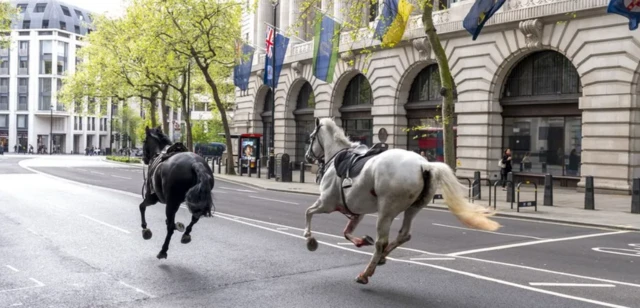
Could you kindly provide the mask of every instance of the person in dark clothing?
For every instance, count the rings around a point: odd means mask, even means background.
[[[512,171],[512,167],[511,160],[512,158],[510,149],[506,149],[503,154],[503,156],[501,162],[501,178],[502,186],[503,190],[506,190],[506,185],[507,177],[508,173]]]

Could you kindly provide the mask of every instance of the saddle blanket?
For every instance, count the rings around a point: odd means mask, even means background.
[[[387,150],[388,146],[385,144],[376,144],[364,153],[357,151],[356,152],[350,151],[344,151],[335,156],[334,162],[334,166],[336,170],[337,176],[342,178],[346,176],[348,170],[349,178],[354,178],[359,175],[367,161],[379,154]]]

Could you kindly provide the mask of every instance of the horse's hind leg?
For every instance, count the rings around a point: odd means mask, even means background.
[[[395,249],[401,245],[407,242],[411,239],[410,231],[412,222],[415,217],[420,211],[422,209],[422,205],[418,206],[413,205],[407,209],[404,213],[403,223],[400,230],[398,235],[395,241],[391,242],[384,251],[382,256],[377,265],[384,265],[386,262],[386,257]]]
[[[180,204],[178,203],[167,203],[166,209],[167,223],[167,234],[163,245],[161,250],[157,256],[158,259],[167,259],[167,253],[172,235],[176,229],[175,222],[175,216]]]
[[[156,195],[152,195],[148,193],[147,193],[144,200],[142,202],[139,206],[139,208],[141,215],[141,219],[142,235],[145,240],[148,240],[152,237],[152,233],[150,229],[147,229],[147,225],[145,211],[146,213],[146,207],[154,204],[157,203],[158,199],[157,199]]]
[[[363,284],[368,284],[368,278],[372,276],[374,273],[377,265],[380,261],[389,243],[389,236],[390,228],[394,219],[395,215],[388,213],[379,213],[377,224],[377,230],[378,236],[375,243],[375,251],[369,263],[364,272],[361,273],[356,279],[357,282]]]
[[[191,240],[190,234],[192,230],[192,227],[198,222],[199,218],[196,218],[198,217],[192,215],[192,219],[190,224],[187,226],[186,230],[181,239],[181,243],[186,244],[190,242]]]
[[[347,225],[344,230],[344,234],[345,238],[353,243],[357,247],[368,246],[374,244],[373,240],[368,236],[361,238],[353,236],[352,234],[355,229],[365,216],[363,215],[354,215],[349,221]]]

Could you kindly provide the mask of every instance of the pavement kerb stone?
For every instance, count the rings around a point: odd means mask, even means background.
[[[110,160],[109,160],[105,158],[100,159],[105,162],[110,163],[124,165],[128,166],[143,167],[143,164],[141,163],[127,163]]]
[[[618,230],[633,231],[640,231],[640,228],[631,227],[607,224],[597,224],[575,221],[541,217],[533,217],[501,212],[497,212],[495,216],[499,217],[523,219],[523,220],[540,221],[568,224],[573,225],[589,227],[605,228]],[[320,195],[320,193],[299,191],[268,187],[259,184],[243,182],[243,181],[235,179],[231,176],[224,175],[220,176],[222,174],[214,174],[214,177],[218,176],[217,179],[237,184],[239,184],[265,190],[310,195]],[[439,210],[448,211],[448,207],[441,205],[428,204],[425,208]]]

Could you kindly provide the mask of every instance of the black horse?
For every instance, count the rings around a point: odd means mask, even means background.
[[[157,256],[158,259],[167,258],[167,253],[170,241],[174,231],[184,232],[180,243],[186,244],[190,242],[192,228],[202,216],[211,217],[211,212],[213,205],[211,191],[214,186],[213,172],[202,157],[190,151],[180,143],[173,144],[163,132],[160,127],[152,128],[146,127],[146,136],[143,147],[143,158],[144,164],[148,165],[148,175],[144,185],[144,200],[139,206],[141,214],[143,239],[147,240],[152,237],[152,233],[147,227],[145,216],[146,207],[160,202],[166,205],[166,214],[167,234],[161,250]],[[185,231],[183,223],[175,223],[175,216],[180,206],[184,201],[192,215],[191,223],[187,227]]]

